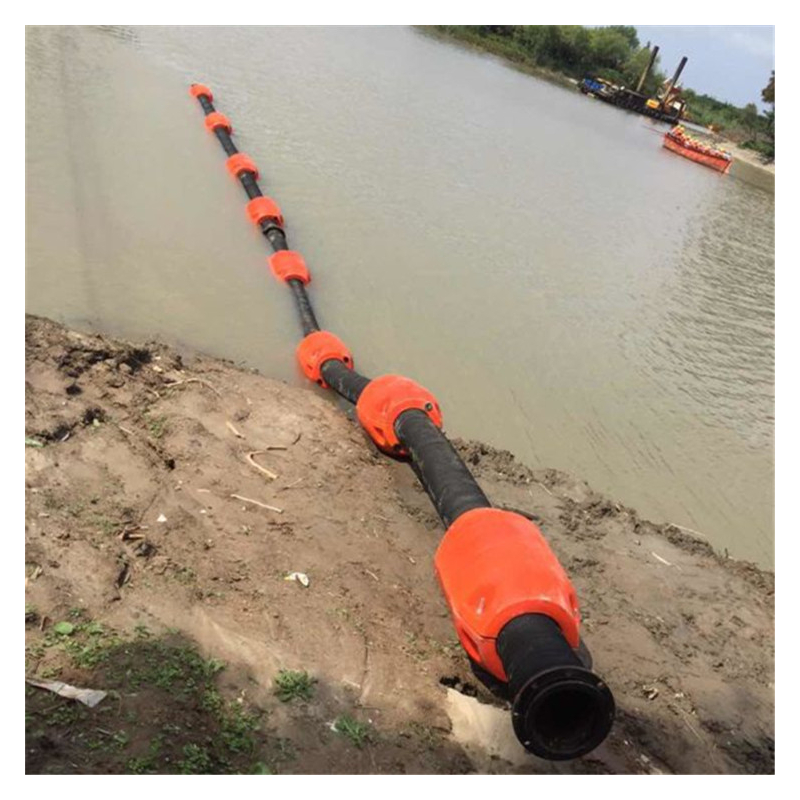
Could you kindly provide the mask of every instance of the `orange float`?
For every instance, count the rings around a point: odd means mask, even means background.
[[[207,97],[209,101],[213,101],[213,94],[209,88],[203,84],[195,83],[190,86],[190,95],[198,99],[203,96]]]
[[[235,178],[238,178],[241,172],[248,172],[252,173],[254,178],[258,180],[259,173],[255,164],[249,156],[243,153],[237,153],[230,156],[226,161],[226,167],[231,175]]]
[[[311,277],[308,269],[302,256],[299,252],[288,250],[283,250],[275,253],[267,259],[275,278],[281,281],[286,282],[292,279],[300,280],[304,284],[310,283]]]
[[[300,342],[296,350],[296,357],[303,372],[308,378],[324,388],[329,388],[327,384],[322,377],[321,370],[324,363],[331,359],[337,359],[343,362],[349,369],[353,369],[353,362],[352,355],[341,339],[329,332],[320,330],[309,334]]]
[[[398,416],[409,409],[418,409],[424,411],[439,429],[442,425],[442,414],[436,398],[426,389],[411,379],[396,375],[384,375],[370,381],[362,392],[356,405],[356,411],[360,422],[378,448],[387,453],[395,455],[407,455],[407,450],[403,448],[394,430],[394,424]]]
[[[211,132],[215,131],[217,127],[224,127],[228,134],[232,134],[232,126],[226,115],[216,111],[206,115],[205,120],[205,125],[208,131]]]
[[[495,508],[478,508],[463,513],[448,528],[435,554],[434,563],[437,577],[451,612],[459,639],[470,657],[503,682],[507,677],[495,647],[495,640],[504,626],[513,619],[524,614],[542,614],[556,621],[569,645],[578,647],[580,617],[576,592],[552,550],[535,524],[519,514]]]
[[[274,200],[268,197],[260,196],[249,201],[246,206],[246,212],[249,218],[255,225],[259,225],[264,219],[271,218],[276,220],[282,228],[284,225],[284,220],[280,208]]]

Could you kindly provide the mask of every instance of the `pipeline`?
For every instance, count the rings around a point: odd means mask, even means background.
[[[616,708],[610,688],[587,666],[579,633],[580,614],[575,589],[535,523],[519,513],[494,508],[442,430],[442,412],[435,397],[415,381],[395,374],[369,378],[355,371],[352,354],[340,338],[319,326],[307,289],[312,277],[301,254],[288,248],[284,219],[277,202],[261,193],[258,167],[234,145],[229,118],[215,110],[212,91],[202,84],[192,84],[190,92],[204,110],[206,128],[215,135],[227,156],[227,171],[240,182],[248,198],[247,217],[258,227],[272,250],[268,262],[274,277],[291,288],[303,333],[295,355],[305,376],[354,404],[359,422],[378,448],[389,456],[408,461],[447,528],[433,559],[437,578],[448,605],[458,637],[477,674],[486,674],[488,684],[503,686],[512,703],[512,724],[519,741],[533,754],[552,761],[578,758],[596,748],[609,734]]]

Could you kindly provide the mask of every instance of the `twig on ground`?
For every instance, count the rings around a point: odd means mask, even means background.
[[[283,510],[277,507],[262,503],[259,501],[244,497],[237,494],[231,494],[230,496],[241,501],[254,504],[265,509],[279,513],[283,513]]]
[[[532,481],[535,483],[546,491],[548,495],[552,496],[556,496],[547,488],[549,487],[546,486],[542,483],[538,481]]]
[[[697,737],[699,741],[703,742],[703,739],[691,723],[688,718],[689,716],[684,710],[677,706],[672,706],[675,708],[683,715],[685,723],[692,733]]]
[[[245,460],[249,464],[272,480],[278,479],[278,474],[258,464],[253,457],[256,455],[266,452],[266,450],[258,450],[250,452],[245,455]]]
[[[237,438],[245,439],[246,437],[234,426],[232,422],[226,420],[226,425]]]
[[[288,489],[292,488],[298,484],[304,479],[302,477],[289,484],[279,488],[277,491],[279,492]]]
[[[210,383],[204,379],[196,378],[184,379],[163,384],[166,388],[171,388],[191,383],[199,383],[211,389],[219,398],[223,395]]]
[[[672,566],[671,562],[668,561],[653,551],[651,551],[651,555],[660,562],[668,566]]]

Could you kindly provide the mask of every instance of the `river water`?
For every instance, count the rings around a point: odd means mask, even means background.
[[[364,374],[407,373],[435,392],[442,404],[447,432],[509,449],[530,465],[565,469],[657,522],[669,521],[701,532],[718,548],[769,567],[773,562],[774,194],[736,168],[726,177],[664,151],[653,123],[509,68],[499,61],[405,28],[28,28],[26,50],[27,310],[74,326],[142,340],[151,337],[239,362],[302,386],[292,355],[299,331],[291,298],[267,272],[266,246],[244,215],[244,193],[224,170],[224,155],[186,88],[194,80],[212,86],[218,109],[232,118],[237,144],[261,166],[263,190],[278,200],[288,221],[289,243],[304,254],[314,276],[311,291],[321,324],[345,338]]]

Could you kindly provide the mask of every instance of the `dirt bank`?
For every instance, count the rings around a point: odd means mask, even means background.
[[[775,175],[775,162],[767,162],[755,151],[742,147],[735,143],[723,138],[717,141],[716,145],[728,151],[735,159],[746,162],[750,165],[773,175]]]
[[[705,543],[676,528],[653,525],[569,476],[550,470],[531,471],[508,454],[471,441],[457,444],[493,503],[534,515],[572,578],[581,597],[586,642],[618,702],[618,719],[610,738],[590,756],[574,762],[550,764],[526,755],[512,737],[507,710],[476,683],[454,635],[431,569],[441,525],[408,467],[380,457],[345,410],[310,390],[292,388],[218,360],[182,357],[162,345],[132,345],[68,331],[47,320],[28,318],[26,330],[26,626],[28,675],[109,691],[109,696],[92,710],[33,686],[26,686],[28,772],[270,772],[305,773],[490,772],[753,773],[774,771],[773,576],[752,566],[719,558]],[[294,571],[308,575],[309,587],[284,578]]]

